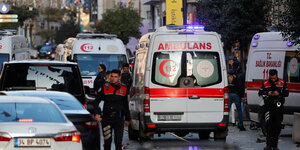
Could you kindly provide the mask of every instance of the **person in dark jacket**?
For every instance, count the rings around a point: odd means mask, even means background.
[[[105,78],[106,74],[105,76],[106,66],[103,64],[99,64],[98,71],[99,72],[97,76],[94,81],[94,91],[96,95],[97,95],[100,90],[101,90],[100,87],[102,87],[105,83]]]
[[[233,64],[233,69],[230,69],[228,75],[228,89],[229,95],[229,111],[231,108],[232,103],[234,103],[236,107],[238,114],[239,124],[238,122],[238,127],[240,130],[241,131],[245,131],[246,129],[244,128],[243,121],[243,114],[241,104],[241,90],[242,90],[239,83],[238,78],[237,70],[239,69],[239,64],[235,62]]]
[[[130,64],[127,63],[123,64],[123,65],[121,77],[121,83],[125,84],[127,88],[128,93],[130,90],[130,88],[132,84],[132,79],[131,75],[129,71],[129,65]]]
[[[264,99],[264,109],[266,109],[265,118],[267,132],[266,139],[267,140],[265,150],[277,150],[278,148],[278,140],[281,130],[281,124],[283,120],[283,114],[285,99],[289,94],[288,88],[286,82],[278,77],[278,74],[276,69],[271,69],[269,72],[269,79],[263,82],[258,94]]]
[[[130,123],[130,115],[127,96],[127,88],[120,83],[120,74],[121,74],[119,70],[111,70],[110,83],[105,83],[97,97],[94,104],[94,110],[95,118],[99,123],[102,117],[102,129],[104,140],[104,150],[111,150],[112,134],[114,130],[114,138],[116,150],[122,150],[122,144],[124,125],[124,116],[125,118],[125,124],[127,127]],[[101,111],[99,107],[100,100],[104,100],[103,112],[100,118]]]

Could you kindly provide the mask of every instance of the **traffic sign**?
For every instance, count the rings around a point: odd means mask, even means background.
[[[18,19],[0,19],[0,22],[18,22]]]
[[[18,15],[16,14],[0,14],[0,22],[18,22]]]
[[[6,3],[1,3],[0,6],[0,13],[1,13],[5,14],[9,12],[10,8],[10,6]]]
[[[18,17],[18,15],[16,14],[0,14],[0,18],[3,19],[17,19]]]

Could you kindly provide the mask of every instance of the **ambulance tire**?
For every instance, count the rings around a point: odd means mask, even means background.
[[[139,124],[139,137],[138,135],[139,139],[139,142],[142,143],[147,141],[151,139],[150,138],[146,136],[146,134],[143,129],[142,127],[142,123],[140,121]]]
[[[174,133],[176,134],[176,135],[180,137],[183,137],[187,135],[188,134],[190,133],[186,131],[179,131]]]
[[[128,136],[130,140],[133,140],[137,141],[139,136],[139,132],[136,130],[132,129],[132,128],[130,124],[128,127]]]
[[[205,140],[209,139],[210,135],[210,131],[201,131],[197,133],[199,134],[198,135],[200,139],[201,140]]]
[[[225,131],[215,131],[214,134],[214,139],[217,140],[221,140],[226,141],[226,138],[228,134],[228,130],[223,130]]]

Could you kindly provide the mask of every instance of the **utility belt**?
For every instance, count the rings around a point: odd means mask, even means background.
[[[103,118],[112,119],[120,119],[124,116],[123,115],[122,111],[111,111],[107,112],[103,112]]]
[[[274,109],[278,108],[282,108],[284,103],[284,102],[285,101],[280,98],[279,98],[275,97],[277,98],[273,97],[269,97],[265,99],[264,102],[267,107],[276,108]]]

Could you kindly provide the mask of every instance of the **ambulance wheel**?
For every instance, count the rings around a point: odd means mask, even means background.
[[[141,122],[139,122],[139,132],[138,130],[139,134],[139,137],[138,135],[139,139],[139,142],[142,143],[148,141],[150,138],[146,136],[146,134],[143,129],[142,126]]]
[[[186,135],[190,133],[186,131],[179,131],[174,133],[177,134],[175,135],[182,137],[186,136]]]
[[[132,129],[131,124],[128,126],[128,136],[130,140],[138,140],[139,134],[140,133],[136,130]]]
[[[199,135],[200,140],[204,140],[209,139],[210,131],[201,131],[199,132],[198,133],[198,137]]]
[[[223,130],[225,131],[215,131],[214,134],[214,139],[217,140],[222,140],[226,141],[226,138],[228,134],[228,130]]]

